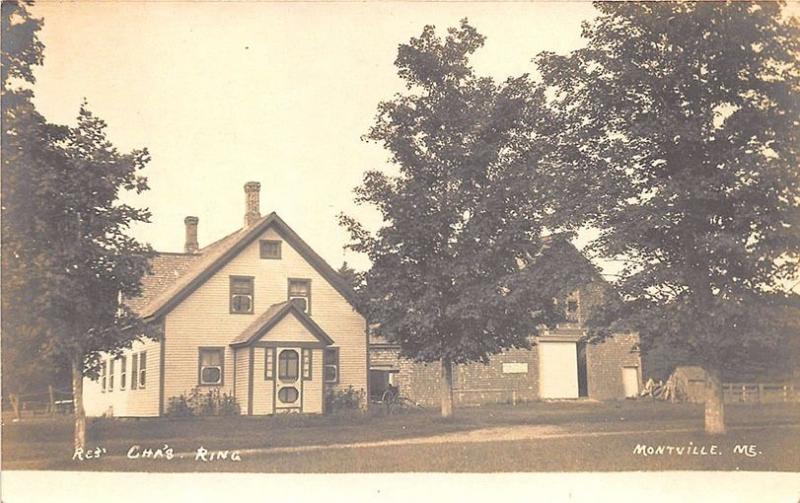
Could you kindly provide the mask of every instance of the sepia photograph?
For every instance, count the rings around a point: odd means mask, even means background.
[[[780,1],[533,2],[111,1],[2,0],[1,284],[2,500],[6,503],[41,501],[216,501],[241,497],[344,501],[407,500],[616,501],[800,501],[800,3]]]

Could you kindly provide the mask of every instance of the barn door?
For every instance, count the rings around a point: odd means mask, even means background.
[[[577,344],[573,342],[540,342],[538,344],[539,366],[539,397],[545,399],[572,398],[578,398],[579,394],[578,387]]]
[[[636,397],[639,393],[639,388],[638,367],[622,367],[623,377],[623,382],[625,397]]]

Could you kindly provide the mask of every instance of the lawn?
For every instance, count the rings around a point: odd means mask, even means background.
[[[731,433],[720,439],[702,435],[702,406],[641,401],[599,403],[586,401],[492,406],[458,409],[453,420],[441,420],[433,409],[386,416],[380,409],[366,413],[302,416],[214,418],[183,420],[151,419],[104,419],[91,422],[88,445],[107,448],[104,460],[72,461],[70,418],[32,420],[21,423],[3,423],[3,468],[162,471],[357,472],[369,471],[538,471],[706,469],[800,471],[800,454],[790,446],[800,445],[800,404],[731,405],[726,409]],[[200,445],[209,450],[261,449],[390,441],[391,445],[321,449],[305,452],[244,452],[241,461],[222,460],[210,463],[196,462],[192,456],[170,460],[131,460],[124,458],[132,444],[157,449],[167,444],[176,452],[195,452]],[[718,455],[644,455],[633,452],[637,444],[683,446],[691,444],[699,447],[717,445]],[[510,441],[500,437],[476,442],[473,436],[497,429],[510,432],[541,431],[548,433],[541,438],[526,438]],[[733,452],[736,444],[756,446],[753,457]],[[446,435],[439,443],[410,439]]]

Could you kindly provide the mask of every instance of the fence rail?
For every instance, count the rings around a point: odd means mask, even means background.
[[[725,401],[730,402],[752,402],[763,403],[786,402],[799,400],[793,383],[723,383],[723,393]]]

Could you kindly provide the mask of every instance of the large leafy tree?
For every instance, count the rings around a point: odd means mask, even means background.
[[[422,362],[441,363],[442,416],[452,415],[452,365],[477,361],[488,362],[488,356],[513,347],[530,347],[530,338],[542,324],[552,323],[559,315],[552,299],[564,295],[581,280],[582,264],[562,264],[564,275],[543,274],[541,269],[526,267],[543,252],[542,231],[554,215],[547,185],[553,182],[543,160],[550,154],[547,137],[550,121],[543,93],[525,75],[498,83],[475,74],[468,58],[484,44],[484,37],[464,20],[459,27],[449,29],[445,38],[438,37],[433,26],[426,26],[421,35],[400,46],[395,63],[408,91],[379,105],[376,121],[365,138],[383,145],[391,155],[391,171],[369,171],[356,191],[357,202],[376,207],[385,223],[374,235],[353,219],[342,215],[340,222],[350,230],[353,249],[367,254],[372,262],[361,291],[370,319],[381,336],[400,345],[403,356]]]
[[[34,78],[29,66],[41,63],[42,46],[35,36],[41,22],[31,20],[24,5],[3,3],[3,118],[2,203],[3,343],[37,354],[39,362],[61,362],[71,369],[76,421],[75,445],[82,448],[85,443],[85,416],[82,403],[82,378],[96,371],[99,351],[118,352],[144,333],[145,328],[131,311],[119,302],[122,297],[138,295],[141,277],[147,271],[150,249],[125,234],[131,223],[149,221],[149,212],[119,203],[120,191],[140,192],[147,189],[146,180],[139,173],[150,157],[145,149],[122,155],[106,138],[104,122],[91,114],[83,104],[75,127],[62,127],[49,124],[33,109],[30,90],[11,89],[13,77],[31,83]],[[18,365],[27,366],[31,362],[19,361]],[[11,374],[15,367],[3,367]]]
[[[796,300],[784,287],[797,272],[800,249],[800,175],[798,157],[800,31],[796,20],[783,16],[781,3],[715,2],[596,3],[600,15],[582,28],[588,45],[564,57],[545,52],[537,59],[546,84],[552,87],[561,135],[557,145],[565,176],[560,188],[570,194],[574,212],[602,229],[593,249],[607,257],[625,257],[628,261],[618,285],[625,301],[602,324],[625,321],[640,330],[644,346],[657,344],[685,351],[708,372],[705,424],[707,433],[723,433],[725,428],[720,374],[728,367],[774,352],[786,327],[784,314]]]

